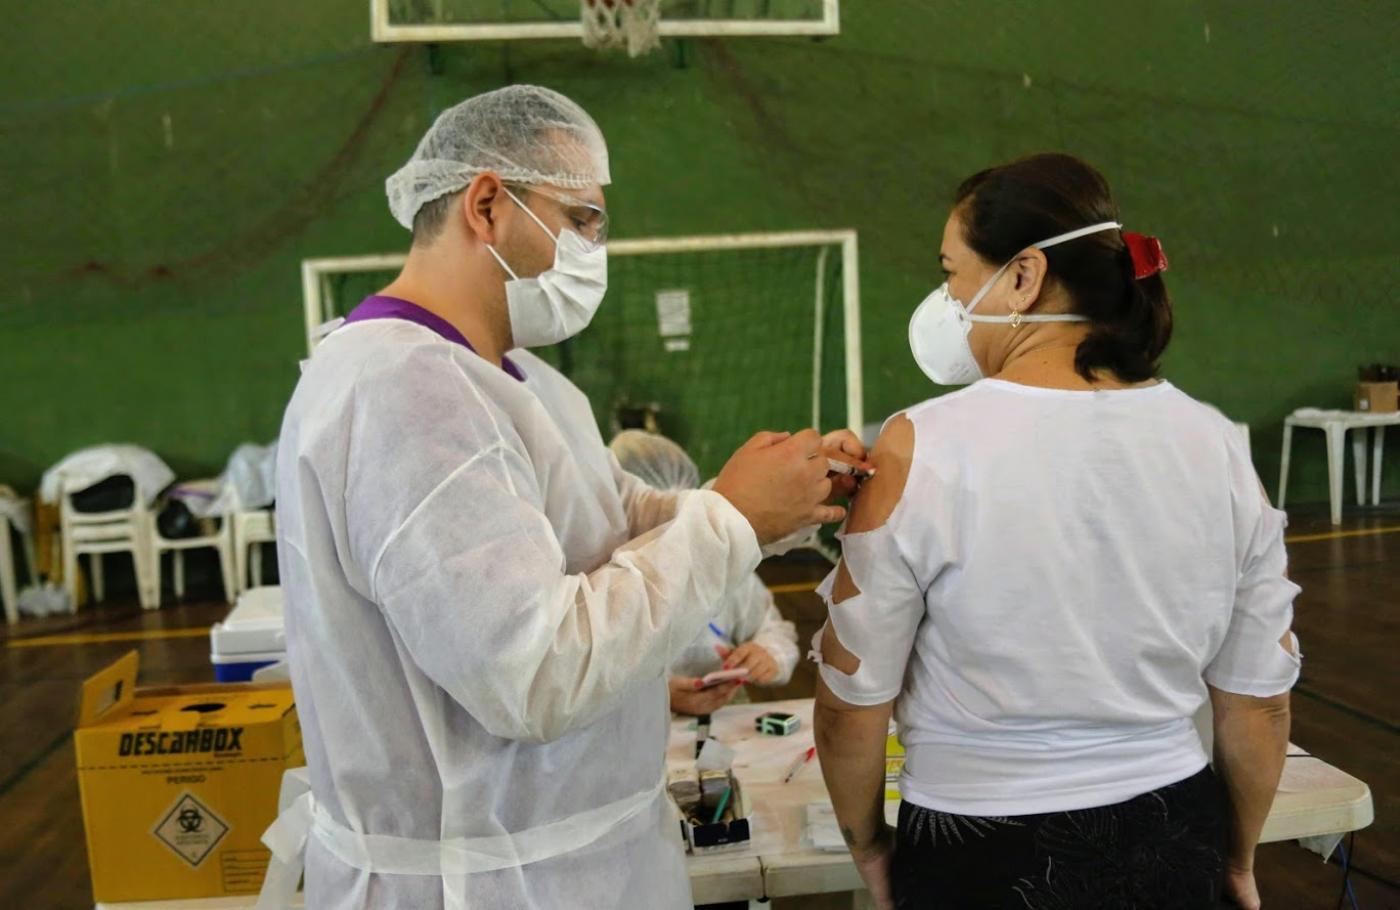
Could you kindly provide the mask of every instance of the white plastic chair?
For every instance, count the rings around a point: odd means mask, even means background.
[[[157,606],[162,588],[162,557],[167,553],[173,554],[173,587],[177,599],[184,599],[186,589],[184,557],[189,550],[210,548],[215,550],[219,561],[221,580],[225,601],[232,603],[236,593],[233,570],[234,558],[232,523],[226,516],[219,521],[219,528],[214,534],[185,538],[166,538],[160,532],[154,513],[148,513],[147,522],[152,549],[153,576]]]
[[[64,584],[74,605],[77,601],[77,581],[80,556],[88,555],[94,601],[99,601],[105,598],[105,583],[102,556],[109,553],[130,553],[134,564],[140,603],[144,609],[155,609],[158,605],[158,580],[154,578],[153,555],[150,536],[151,516],[139,492],[135,492],[133,504],[128,508],[99,513],[87,513],[74,510],[71,499],[72,491],[60,489],[60,541],[63,563]]]
[[[8,520],[0,516],[0,595],[3,599],[7,624],[15,624],[18,620],[18,588],[13,559],[11,539],[11,526]]]
[[[233,537],[235,572],[235,594],[263,584],[263,543],[276,542],[275,519],[273,511],[269,510],[240,511],[233,514]]]
[[[19,620],[18,603],[18,583],[13,558],[12,531],[17,531],[21,534],[28,575],[34,577],[36,563],[32,534],[22,525],[16,526],[5,510],[0,510],[0,597],[3,597],[5,615],[7,623],[14,624]],[[27,511],[30,504],[26,499],[13,498],[6,501],[5,505],[17,509]]]

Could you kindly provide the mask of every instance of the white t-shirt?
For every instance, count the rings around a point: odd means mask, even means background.
[[[860,594],[832,605],[833,573],[822,586],[836,635],[862,662],[852,677],[823,664],[822,677],[835,695],[852,704],[878,704],[897,697],[896,716],[908,754],[901,786],[905,800],[929,808],[968,816],[1024,815],[1111,805],[1193,775],[1208,763],[1191,718],[1208,697],[1206,686],[1263,697],[1287,691],[1296,680],[1300,661],[1279,643],[1289,632],[1297,587],[1285,578],[1284,514],[1269,506],[1238,431],[1226,418],[1166,383],[1143,389],[1076,392],[984,380],[960,392],[923,403],[906,412],[916,431],[911,470],[901,500],[881,528],[844,537],[844,560]]]

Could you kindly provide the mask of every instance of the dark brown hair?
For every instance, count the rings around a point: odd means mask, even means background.
[[[1109,371],[1123,382],[1139,382],[1155,377],[1172,332],[1171,304],[1161,274],[1135,279],[1133,262],[1119,230],[1106,230],[1044,249],[1048,265],[1048,279],[1057,282],[1070,297],[1073,312],[1087,316],[1091,322],[1090,334],[1077,348],[1075,364],[1078,373],[1092,383],[1098,371]],[[964,227],[966,243],[984,260],[999,267],[1036,242],[1101,222],[1120,220],[1107,180],[1091,165],[1067,153],[1036,154],[972,175],[957,188],[955,200]]]
[[[412,230],[412,243],[416,246],[431,243],[442,231],[447,221],[448,216],[452,209],[459,201],[463,191],[459,190],[438,197],[422,205],[414,216]]]

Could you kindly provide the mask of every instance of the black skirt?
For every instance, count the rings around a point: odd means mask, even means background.
[[[1227,831],[1227,797],[1220,782],[1208,767],[1192,777],[1116,805],[1065,812],[997,818],[960,816],[901,803],[891,877],[897,910],[975,910],[1209,910],[1221,906]]]

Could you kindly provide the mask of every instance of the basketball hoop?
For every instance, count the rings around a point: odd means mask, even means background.
[[[581,11],[584,45],[594,49],[625,48],[630,56],[635,57],[659,48],[660,0],[581,0]]]

